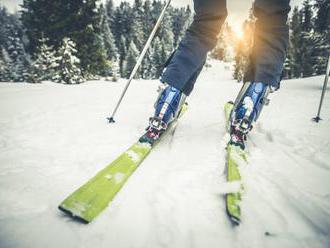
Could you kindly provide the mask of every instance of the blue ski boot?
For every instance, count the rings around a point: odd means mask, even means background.
[[[270,89],[268,85],[264,83],[258,82],[259,83],[252,82],[248,86],[244,91],[238,100],[235,106],[234,112],[232,113],[231,120],[231,137],[230,144],[233,144],[245,149],[244,141],[246,140],[246,136],[249,131],[253,128],[253,123],[257,120],[260,115],[263,106],[268,105],[269,101],[267,98]]]
[[[145,135],[141,137],[140,142],[147,142],[153,144],[165,131],[170,123],[178,117],[182,104],[184,104],[186,96],[179,90],[174,87],[164,84],[162,88],[155,104],[155,112],[154,116],[149,119],[149,126]]]

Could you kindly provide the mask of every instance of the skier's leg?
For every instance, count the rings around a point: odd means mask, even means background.
[[[165,82],[188,95],[190,94],[197,77],[196,73],[200,71],[200,68],[204,65],[208,51],[212,50],[216,44],[217,40],[217,36],[219,33],[222,25],[227,15],[226,4],[226,0],[194,0],[194,5],[195,13],[193,21],[189,28],[187,30],[185,35],[174,54],[168,63],[161,77],[161,81]],[[195,74],[195,80],[191,80]]]
[[[259,116],[263,106],[268,103],[267,96],[271,90],[275,90],[279,88],[285,58],[289,41],[289,29],[287,24],[288,14],[290,10],[289,4],[290,0],[256,0],[254,4],[254,14],[257,18],[254,37],[254,43],[251,56],[249,69],[245,76],[244,80],[245,84],[236,100],[234,110],[232,116],[232,126],[231,130],[232,134],[231,143],[235,144],[243,148],[246,134],[252,129],[252,123],[256,121]]]
[[[171,56],[167,62],[163,73],[161,76],[161,82],[165,84],[156,102],[154,115],[150,120],[147,134],[148,140],[157,139],[166,129],[168,125],[177,115],[180,108],[184,102],[186,96],[190,94],[193,89],[196,80],[205,63],[207,54],[216,44],[217,40],[217,36],[227,15],[226,4],[226,0],[194,0],[194,5],[195,13],[193,22],[187,30],[183,39],[180,43],[177,49]]]
[[[271,86],[275,89],[279,88],[284,63],[289,42],[289,28],[287,24],[288,14],[290,10],[289,0],[256,0],[253,7],[254,14],[257,19],[255,26],[254,44],[251,56],[250,67],[244,79],[245,82],[262,82]]]

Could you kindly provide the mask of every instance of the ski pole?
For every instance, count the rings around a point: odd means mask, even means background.
[[[114,117],[125,95],[127,90],[137,71],[142,62],[143,59],[158,29],[164,16],[167,9],[171,2],[171,0],[167,0],[167,1],[155,25],[143,49],[131,73],[127,83],[123,91],[115,108],[111,116],[112,117],[107,118],[109,121],[109,123],[113,123],[115,122]]]
[[[317,115],[315,118],[312,119],[316,122],[318,122],[323,119],[320,118],[320,114],[323,103],[323,101],[325,94],[327,86],[330,70],[330,53],[329,55],[328,62],[326,72],[325,78],[322,91],[320,102]]]

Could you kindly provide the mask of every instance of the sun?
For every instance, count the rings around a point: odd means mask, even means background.
[[[230,24],[231,27],[234,32],[239,39],[243,38],[244,32],[243,34],[242,25],[243,24],[239,23],[235,22],[235,23]]]

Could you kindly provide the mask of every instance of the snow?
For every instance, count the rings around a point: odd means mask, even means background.
[[[129,150],[131,151],[128,151],[126,152],[129,157],[135,162],[138,162],[140,159],[139,155],[133,151]]]
[[[226,183],[224,171],[226,136],[223,109],[224,103],[237,95],[240,85],[231,79],[231,73],[222,63],[212,62],[213,66],[203,71],[189,100],[189,110],[181,119],[174,136],[168,136],[149,156],[130,178],[111,204],[94,222],[84,225],[71,220],[57,209],[58,204],[69,194],[132,145],[140,136],[147,124],[156,95],[157,81],[134,80],[117,115],[115,124],[108,124],[106,118],[115,105],[125,83],[122,79],[118,83],[102,82],[90,82],[73,86],[46,82],[42,84],[26,84],[0,83],[0,248],[19,247],[65,247],[72,248],[79,247],[154,248],[167,247],[176,248],[194,247],[198,248],[229,247],[330,247],[330,91],[327,91],[321,116],[324,120],[317,124],[310,120],[316,113],[324,77],[316,77],[284,81],[281,90],[271,95],[271,105],[265,108],[248,141],[249,164],[242,163],[240,170],[245,184],[242,205],[242,223],[238,228],[231,225],[225,213],[224,193],[234,191],[239,185]],[[133,160],[136,155],[130,154]]]

